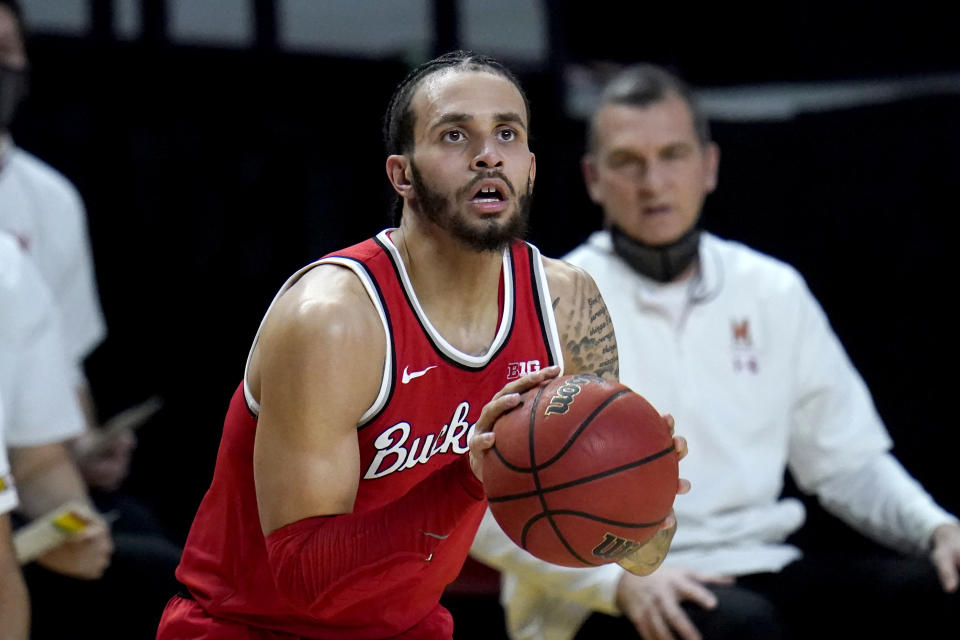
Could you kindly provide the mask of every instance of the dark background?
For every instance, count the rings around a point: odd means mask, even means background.
[[[32,93],[13,131],[19,144],[48,161],[74,181],[86,200],[97,275],[110,335],[87,364],[102,418],[157,393],[165,408],[143,428],[128,490],[153,501],[175,539],[182,540],[212,473],[224,410],[240,378],[249,345],[270,298],[290,273],[325,252],[361,240],[388,225],[388,191],[378,125],[390,93],[408,69],[402,57],[371,59],[289,54],[277,47],[272,3],[257,0],[257,41],[249,49],[176,46],[166,38],[163,3],[148,2],[142,38],[119,42],[109,28],[110,3],[93,2],[93,30],[81,38],[35,33],[31,39]],[[867,382],[896,442],[895,453],[946,508],[960,513],[956,468],[959,439],[953,410],[956,376],[954,223],[960,160],[960,87],[950,91],[772,121],[715,122],[714,135],[722,149],[719,190],[707,201],[705,227],[782,258],[804,273]],[[648,60],[670,65],[699,87],[719,88],[776,83],[893,79],[960,70],[954,19],[932,2],[879,11],[872,3],[792,3],[732,10],[727,7],[625,10],[621,3],[549,2],[549,61],[515,65],[531,100],[538,175],[531,238],[548,255],[561,256],[599,225],[599,211],[587,201],[577,165],[582,149],[583,123],[563,110],[563,74],[568,65]],[[445,51],[458,45],[448,27],[459,19],[454,4],[437,1],[435,50]]]

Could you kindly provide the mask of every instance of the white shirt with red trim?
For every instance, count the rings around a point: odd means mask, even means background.
[[[867,389],[800,274],[789,265],[740,244],[703,233],[698,274],[690,280],[662,285],[640,275],[614,254],[609,233],[597,232],[565,258],[593,275],[612,317],[618,343],[621,381],[676,418],[678,434],[689,440],[689,454],[681,463],[681,476],[691,479],[692,491],[675,499],[678,530],[665,563],[705,572],[738,575],[776,571],[800,557],[800,550],[783,542],[805,522],[805,509],[797,499],[780,498],[787,466],[802,489],[817,494],[824,505],[847,523],[883,544],[909,553],[926,551],[934,528],[957,519],[939,507],[889,452],[891,442]],[[502,599],[512,639],[570,640],[592,610],[616,615],[615,594],[623,570],[615,564],[595,569],[566,569],[543,563],[513,545],[487,516],[470,553],[504,572]],[[678,289],[685,300],[679,312],[675,301]]]
[[[84,421],[73,387],[72,363],[67,358],[60,333],[59,318],[51,296],[43,279],[17,241],[8,234],[0,232],[0,387],[6,444],[11,447],[40,445],[64,441],[79,435],[84,428]]]
[[[71,359],[79,365],[106,336],[106,327],[99,300],[83,201],[73,184],[57,170],[10,142],[9,136],[5,136],[6,148],[0,154],[0,228],[14,236],[31,257],[53,295],[59,315],[64,344]]]

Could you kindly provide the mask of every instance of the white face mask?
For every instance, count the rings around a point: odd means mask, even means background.
[[[6,131],[12,122],[17,109],[27,93],[28,81],[28,73],[26,69],[16,69],[0,63],[0,132]]]

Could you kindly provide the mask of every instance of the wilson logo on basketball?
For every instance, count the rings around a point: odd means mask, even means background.
[[[593,555],[609,561],[622,558],[641,546],[639,543],[621,538],[611,533],[607,532],[603,541],[592,550]]]
[[[592,376],[582,375],[578,375],[570,378],[565,384],[558,388],[545,410],[543,415],[560,414],[566,414],[575,398],[582,390],[582,385],[598,380]]]

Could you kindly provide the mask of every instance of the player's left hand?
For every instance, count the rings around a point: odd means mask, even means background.
[[[937,571],[942,586],[945,592],[952,593],[957,591],[960,580],[958,576],[958,568],[960,568],[960,525],[950,523],[941,525],[935,529],[932,535],[932,548],[930,557]]]
[[[482,471],[483,457],[486,451],[492,447],[494,443],[493,425],[500,416],[507,411],[520,405],[522,401],[522,393],[539,385],[557,376],[560,372],[560,367],[556,365],[540,370],[508,383],[485,405],[475,426],[473,434],[469,442],[470,465],[475,475],[482,481]]]
[[[657,569],[663,562],[669,549],[677,527],[677,521],[672,509],[670,513],[665,519],[657,533],[647,542],[634,552],[619,561],[619,565],[631,573],[640,576],[648,575]],[[678,458],[682,460],[688,453],[687,441],[683,437],[674,435],[673,439]],[[684,494],[690,491],[691,485],[688,479],[680,478],[678,482],[677,493]],[[675,430],[675,420],[671,414],[664,414],[663,417],[669,427],[672,436]]]
[[[638,549],[616,562],[623,568],[634,575],[643,576],[648,575],[657,569],[663,562],[669,549],[677,527],[677,522],[672,509],[655,535]]]
[[[688,452],[688,444],[684,437],[675,435],[675,418],[670,414],[663,414],[663,417],[667,424],[670,430],[678,456],[679,460],[685,458]],[[685,494],[689,492],[691,488],[690,480],[680,477],[677,492],[679,494]]]

